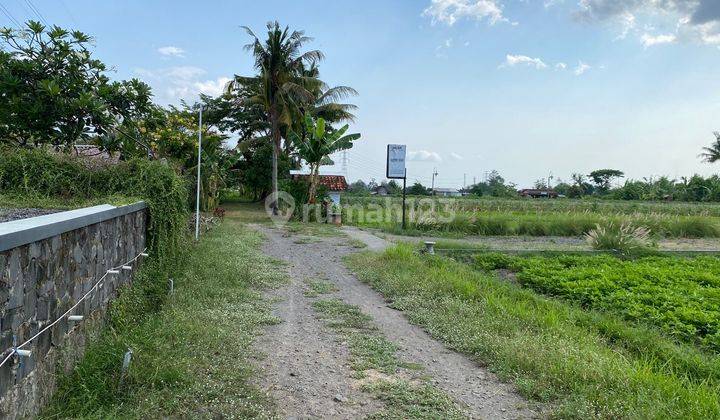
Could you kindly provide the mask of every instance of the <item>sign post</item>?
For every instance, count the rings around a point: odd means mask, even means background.
[[[389,179],[403,179],[402,217],[402,229],[406,229],[406,219],[405,215],[406,211],[406,186],[407,170],[405,165],[406,157],[406,145],[390,144],[387,147],[387,156],[386,177]]]

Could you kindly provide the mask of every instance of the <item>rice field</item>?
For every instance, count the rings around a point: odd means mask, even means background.
[[[677,203],[559,199],[555,200],[462,198],[409,198],[407,204],[407,229],[403,233],[412,235],[435,234],[450,236],[482,235],[489,236],[580,236],[595,228],[598,224],[613,223],[647,227],[655,238],[720,238],[720,205],[704,203]],[[345,197],[343,205],[343,223],[378,229],[392,233],[399,233],[402,210],[400,197]]]

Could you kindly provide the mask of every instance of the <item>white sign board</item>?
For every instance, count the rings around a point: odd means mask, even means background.
[[[386,177],[390,179],[400,179],[405,178],[406,174],[405,162],[406,158],[406,145],[391,144],[387,146],[387,164]]]

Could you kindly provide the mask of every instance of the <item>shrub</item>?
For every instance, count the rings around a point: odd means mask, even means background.
[[[652,245],[649,238],[651,232],[647,228],[640,226],[633,226],[626,223],[618,224],[614,222],[609,222],[603,226],[598,224],[595,229],[589,232],[585,236],[587,241],[594,249],[601,250],[610,250],[622,252],[631,252],[644,250]]]
[[[186,184],[181,176],[170,166],[163,162],[137,158],[129,161],[97,168],[89,167],[81,160],[73,156],[51,153],[44,149],[0,149],[0,193],[10,194],[32,197],[57,197],[65,199],[78,198],[87,199],[120,195],[144,200],[149,208],[148,249],[162,261],[179,251],[183,238],[188,208]]]

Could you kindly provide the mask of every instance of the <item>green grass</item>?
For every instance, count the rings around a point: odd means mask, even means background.
[[[429,204],[434,202],[437,207],[440,203],[449,203],[455,209],[462,212],[513,212],[536,213],[568,213],[631,214],[660,214],[684,216],[707,216],[720,217],[720,203],[697,203],[687,202],[643,201],[600,199],[589,197],[578,199],[555,199],[551,200],[543,199],[480,197],[444,198],[434,197],[408,197],[408,209],[416,210],[429,208]],[[345,195],[342,199],[344,204],[364,206],[372,205],[384,207],[395,206],[400,210],[401,197],[368,197]]]
[[[131,197],[127,197],[114,195],[89,199],[81,198],[65,198],[49,197],[41,195],[34,195],[0,194],[0,208],[38,208],[47,209],[68,210],[104,204],[109,204],[119,206],[134,203],[142,199]]]
[[[717,358],[703,353],[692,347],[673,342],[652,329],[630,325],[617,318],[598,312],[583,310],[572,305],[551,299],[448,258],[416,255],[412,246],[393,247],[381,254],[360,253],[349,256],[347,262],[361,279],[383,294],[396,309],[403,311],[410,321],[421,326],[452,349],[468,354],[497,373],[501,378],[515,383],[522,394],[530,399],[549,403],[551,416],[559,418],[688,418],[703,419],[720,417],[720,393]]]
[[[649,228],[652,234],[657,237],[690,238],[720,238],[720,218],[707,216],[686,216],[655,214],[626,214],[612,215],[586,212],[580,213],[567,212],[560,213],[488,212],[473,212],[457,211],[450,220],[444,220],[436,213],[415,219],[410,219],[406,230],[400,230],[398,221],[377,221],[373,218],[366,219],[348,216],[343,219],[346,223],[364,227],[377,228],[390,233],[416,236],[425,235],[456,237],[471,235],[494,236],[581,236],[596,228],[597,224],[606,224],[611,222],[617,224],[626,223],[632,226],[641,226]]]
[[[180,264],[172,275],[175,280],[175,292],[156,312],[147,312],[142,284],[149,279],[155,287],[166,288],[166,280],[143,268],[141,277],[112,304],[110,324],[95,343],[89,346],[85,357],[71,373],[61,378],[59,390],[42,416],[48,418],[178,418],[267,417],[273,413],[273,403],[250,383],[252,368],[249,360],[253,338],[262,326],[278,322],[271,314],[269,305],[260,295],[260,289],[277,286],[285,281],[281,270],[275,270],[275,263],[260,253],[261,236],[233,219],[227,219],[224,223],[210,232],[193,251],[173,263]],[[127,348],[133,349],[134,354],[129,374],[122,388],[118,387],[119,371],[123,354]]]
[[[329,224],[312,222],[307,223],[297,222],[288,222],[283,228],[290,233],[296,235],[301,235],[323,237],[345,237],[346,234],[333,225]]]
[[[352,238],[347,240],[347,244],[352,247],[356,249],[362,249],[367,247],[367,244],[361,240]]]
[[[369,418],[388,419],[437,419],[441,418],[454,419],[465,418],[448,396],[430,384],[418,374],[422,367],[402,360],[397,355],[399,347],[385,337],[373,322],[371,317],[365,314],[356,306],[348,304],[339,299],[333,298],[313,301],[313,307],[321,319],[347,342],[351,355],[350,366],[355,372],[355,378],[362,381],[362,390],[384,402],[385,406],[380,412],[372,414]],[[371,376],[370,372],[381,373],[377,376]]]
[[[337,289],[333,284],[325,281],[307,281],[308,289],[303,293],[307,297],[314,297],[335,292]]]

